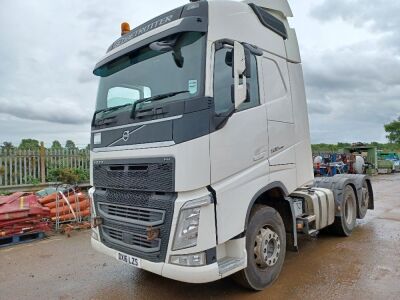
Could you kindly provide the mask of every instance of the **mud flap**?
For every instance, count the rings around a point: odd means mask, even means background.
[[[289,204],[291,212],[292,218],[292,231],[290,232],[286,232],[287,239],[286,237],[287,244],[286,247],[290,250],[296,252],[298,252],[298,245],[297,240],[298,242],[296,223],[296,219],[294,207],[293,203],[293,199],[289,197],[286,197],[285,199]]]

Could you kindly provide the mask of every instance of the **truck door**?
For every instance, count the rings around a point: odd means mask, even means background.
[[[271,181],[289,182],[291,185],[296,186],[295,147],[296,142],[292,100],[288,70],[287,64],[286,60],[271,54],[264,53],[262,60],[262,65],[264,89],[264,97],[266,104],[266,110],[268,126],[269,161],[271,174]]]
[[[243,221],[237,222],[230,222],[227,227],[225,223],[234,218],[244,221],[244,217],[237,214],[246,213],[251,190],[248,185],[255,185],[256,181],[267,181],[266,177],[268,173],[268,161],[267,126],[265,110],[265,105],[260,101],[258,64],[256,56],[250,55],[251,76],[247,78],[248,90],[248,99],[233,114],[222,128],[213,132],[210,136],[211,182],[216,191],[218,201],[217,205],[218,241],[222,242],[232,237],[234,233],[238,233],[243,226]],[[216,114],[223,113],[232,108],[233,103],[231,93],[233,93],[232,86],[234,84],[231,59],[232,55],[232,48],[226,46],[215,52],[214,63],[214,98]]]

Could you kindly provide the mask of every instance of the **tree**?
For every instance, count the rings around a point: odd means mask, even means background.
[[[15,148],[12,144],[11,142],[3,142],[3,146],[1,146],[2,150],[7,152],[13,150]]]
[[[52,143],[51,149],[53,149],[57,150],[62,149],[62,145],[61,144],[58,140],[54,140]]]
[[[22,139],[20,144],[19,147],[20,150],[38,150],[40,148],[39,141],[34,139]]]
[[[66,149],[71,150],[75,150],[76,148],[76,147],[75,143],[71,140],[67,140],[65,146]]]
[[[387,137],[390,143],[400,144],[400,116],[398,119],[393,121],[389,123],[384,125],[385,131],[389,134],[385,137]]]

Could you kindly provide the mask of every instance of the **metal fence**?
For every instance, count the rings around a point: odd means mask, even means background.
[[[89,171],[89,150],[46,149],[42,146],[39,150],[21,150],[17,149],[9,150],[0,150],[0,187],[37,184],[43,184],[47,182],[52,169],[67,168],[80,169],[85,171]]]

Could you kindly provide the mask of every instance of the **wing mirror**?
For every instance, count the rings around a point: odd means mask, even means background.
[[[173,50],[174,42],[168,41],[158,41],[151,43],[149,46],[150,49],[154,51],[161,52],[168,52]]]
[[[245,73],[246,69],[246,61],[245,50],[242,44],[236,41],[234,43],[233,59],[234,91],[234,96],[235,110],[246,100],[247,96],[247,86]]]

